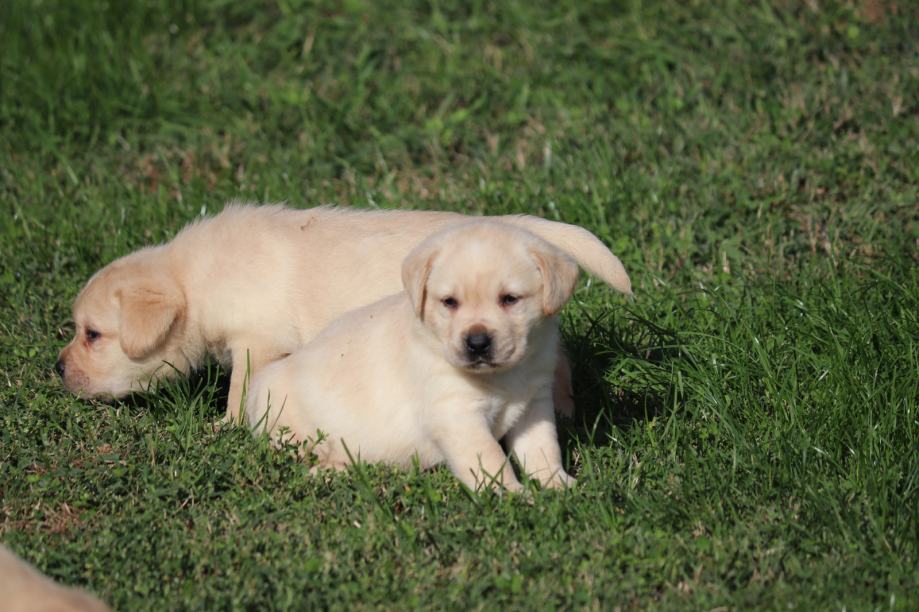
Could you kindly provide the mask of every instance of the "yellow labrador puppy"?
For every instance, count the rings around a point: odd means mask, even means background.
[[[108,607],[95,597],[79,589],[66,587],[58,584],[15,555],[6,546],[0,545],[0,609],[9,612],[98,612],[109,611]]]
[[[552,404],[552,384],[559,353],[558,312],[571,295],[577,279],[579,265],[564,252],[528,231],[501,221],[479,220],[445,229],[422,242],[405,260],[401,271],[405,291],[344,315],[297,352],[262,369],[253,379],[245,415],[251,426],[299,443],[318,457],[320,466],[342,468],[353,458],[408,467],[416,456],[424,469],[444,462],[470,488],[497,484],[513,491],[521,487],[499,442],[503,437],[525,473],[549,487],[563,487],[574,481],[563,469]],[[616,271],[607,281],[623,287],[619,263],[608,250],[585,262],[591,269]]]
[[[170,243],[140,250],[115,261],[93,275],[76,299],[73,309],[76,336],[61,352],[56,366],[67,389],[85,398],[117,398],[145,388],[158,379],[186,372],[200,365],[208,353],[232,368],[226,418],[238,417],[247,370],[253,372],[305,344],[337,316],[401,290],[400,264],[410,250],[433,232],[471,218],[457,213],[418,211],[372,211],[322,207],[297,211],[279,206],[234,206],[215,216],[187,226]],[[510,216],[501,219],[531,231],[569,253],[585,267],[620,290],[629,291],[628,278],[617,258],[599,259],[594,253],[609,251],[593,234],[579,227],[528,216]],[[560,388],[570,387],[565,366],[560,368]],[[570,409],[570,394],[559,394],[562,411]]]

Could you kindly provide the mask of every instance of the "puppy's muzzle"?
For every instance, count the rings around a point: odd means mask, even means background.
[[[65,363],[63,359],[59,358],[56,363],[54,369],[62,379],[64,377],[66,368]]]
[[[464,344],[467,355],[470,361],[476,361],[483,360],[491,355],[493,344],[491,336],[486,331],[476,329],[469,332],[464,339]]]

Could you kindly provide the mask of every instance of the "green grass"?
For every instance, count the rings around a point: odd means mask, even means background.
[[[162,2],[8,0],[0,7],[0,539],[59,581],[86,586],[120,609],[364,607],[580,607],[916,609],[919,572],[919,12],[911,2],[566,2],[436,3]],[[630,270],[637,298],[627,302],[595,282],[583,284],[564,312],[563,325],[575,372],[578,416],[562,426],[567,460],[580,479],[575,491],[522,497],[468,496],[446,471],[403,472],[377,467],[317,478],[292,456],[238,430],[212,432],[227,376],[214,367],[148,397],[108,405],[78,401],[64,392],[52,371],[72,299],[90,274],[113,258],[172,236],[183,224],[235,197],[305,206],[328,202],[365,207],[437,208],[482,213],[526,212],[588,226],[609,244]]]

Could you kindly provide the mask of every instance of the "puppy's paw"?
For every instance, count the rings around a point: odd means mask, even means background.
[[[218,433],[224,431],[228,431],[238,427],[248,427],[247,422],[239,417],[234,417],[226,415],[210,423],[213,432]]]
[[[508,494],[512,495],[519,494],[526,494],[529,490],[515,478],[511,481],[503,482],[497,479],[492,479],[480,480],[475,484],[474,488],[468,484],[464,483],[469,489],[470,493],[480,493],[491,492],[497,495],[502,496]]]
[[[574,487],[576,484],[576,479],[562,470],[559,470],[548,480],[542,483],[544,488],[551,489],[565,489]]]
[[[310,467],[309,471],[310,475],[321,475],[325,473],[346,471],[350,466],[351,464],[347,462],[329,461],[321,461]]]
[[[235,424],[234,420],[229,417],[225,415],[225,416],[217,420],[210,423],[211,428],[214,433],[218,433],[222,431],[226,431],[232,428]]]

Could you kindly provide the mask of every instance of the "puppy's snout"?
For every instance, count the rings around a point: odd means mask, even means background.
[[[58,375],[63,378],[65,373],[65,367],[66,369],[65,363],[62,358],[59,358],[56,363],[54,368]]]
[[[492,338],[485,330],[474,330],[466,335],[464,343],[467,351],[469,355],[477,357],[488,354],[492,346]]]

